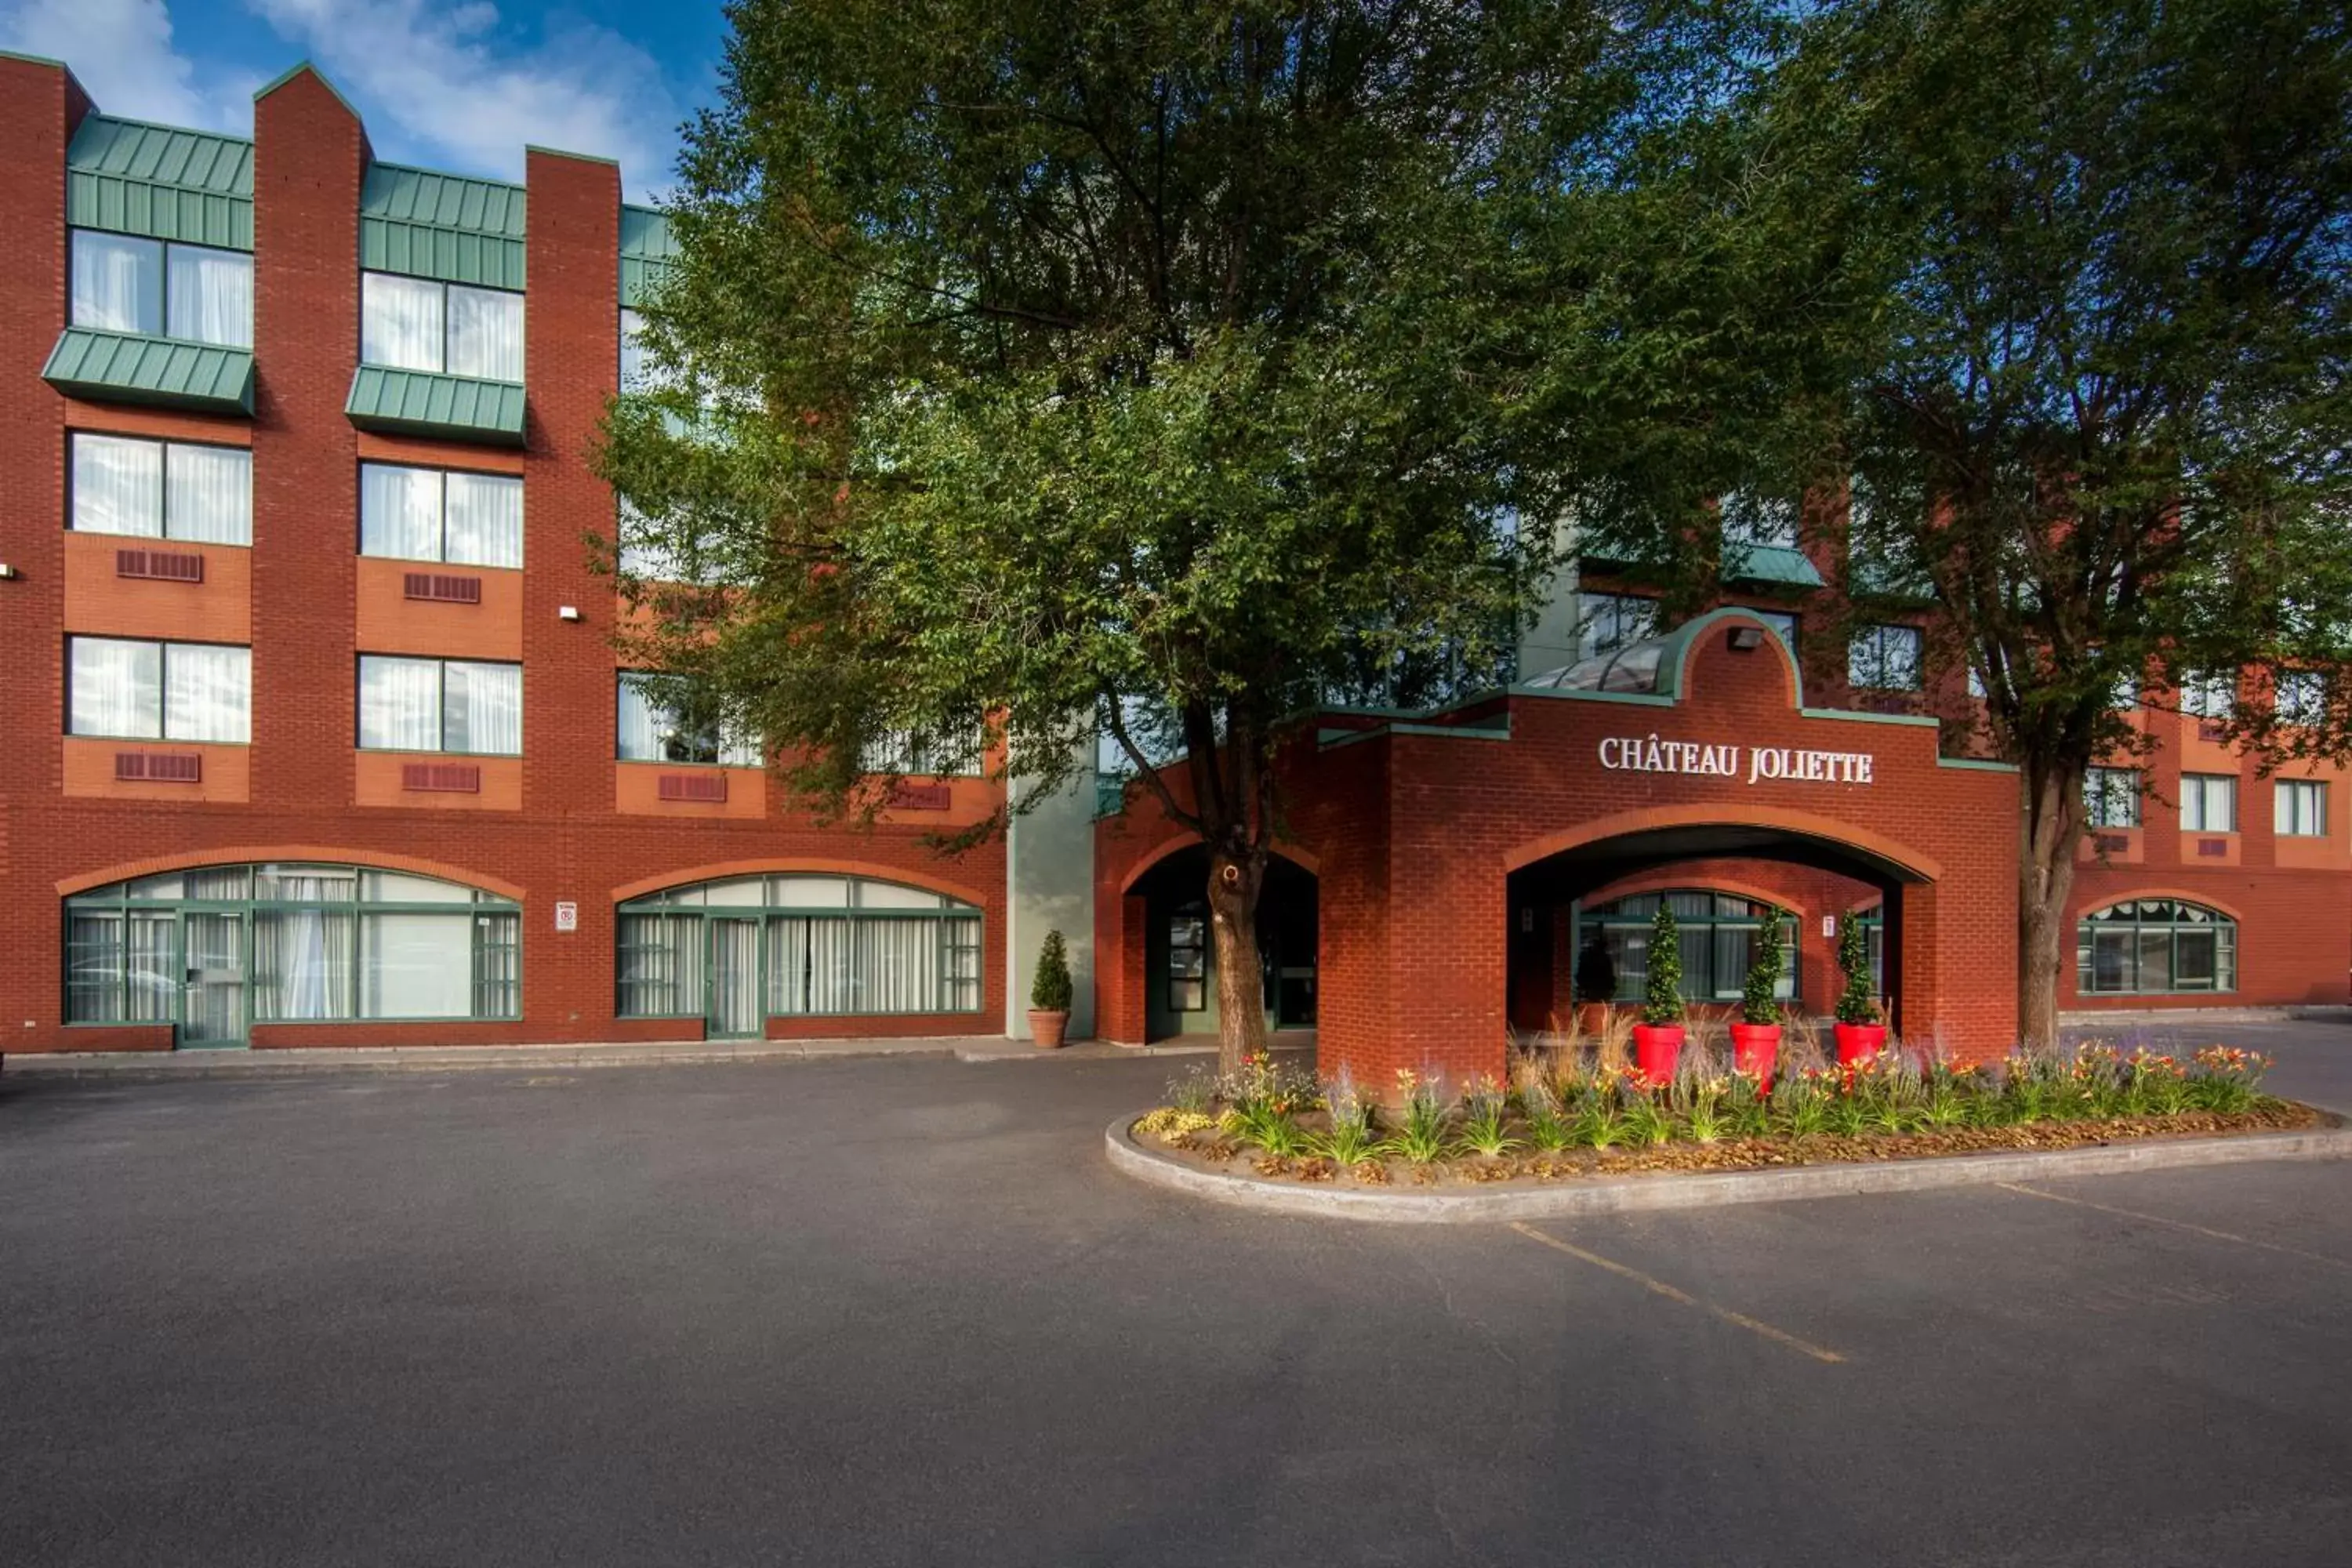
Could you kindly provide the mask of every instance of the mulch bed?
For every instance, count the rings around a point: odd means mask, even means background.
[[[1852,1136],[1825,1133],[1802,1138],[1729,1138],[1709,1144],[1677,1142],[1660,1145],[1570,1150],[1549,1154],[1521,1153],[1499,1158],[1468,1156],[1420,1165],[1399,1160],[1369,1160],[1345,1170],[1328,1159],[1307,1157],[1276,1159],[1217,1133],[1195,1133],[1175,1143],[1148,1134],[1136,1139],[1139,1146],[1162,1151],[1202,1168],[1242,1168],[1268,1178],[1307,1184],[1347,1182],[1360,1185],[1509,1184],[1520,1185],[1651,1172],[1688,1173],[1921,1159],[1984,1152],[2060,1150],[2122,1142],[2303,1130],[2339,1125],[2336,1119],[2299,1102],[2272,1101],[2242,1114],[2204,1112]]]

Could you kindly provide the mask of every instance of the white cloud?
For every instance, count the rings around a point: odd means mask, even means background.
[[[519,179],[526,143],[618,159],[632,193],[667,185],[679,113],[656,62],[646,51],[609,29],[560,13],[546,16],[535,38],[502,31],[499,12],[483,0],[247,0],[249,6],[314,60],[362,110],[378,153]],[[40,0],[60,5],[87,0]]]
[[[173,47],[173,21],[163,0],[21,0],[0,4],[0,47],[66,61],[104,113],[189,127],[250,133],[252,82],[240,76],[234,81],[199,82],[194,64]]]

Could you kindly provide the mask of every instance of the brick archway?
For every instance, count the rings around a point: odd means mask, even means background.
[[[55,885],[58,896],[65,897],[119,881],[165,872],[215,866],[275,862],[301,862],[357,866],[364,868],[411,872],[467,886],[520,902],[525,901],[524,889],[516,883],[446,862],[409,855],[311,844],[230,845],[141,858],[59,879]]]

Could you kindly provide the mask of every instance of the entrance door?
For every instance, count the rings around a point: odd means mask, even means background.
[[[246,932],[244,917],[235,913],[189,911],[184,918],[185,982],[178,1044],[187,1047],[240,1047],[247,1043]]]
[[[756,1037],[763,1031],[760,954],[760,921],[750,919],[713,916],[708,920],[710,975],[707,1034],[712,1037]]]

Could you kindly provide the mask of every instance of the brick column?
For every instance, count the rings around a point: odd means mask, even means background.
[[[351,802],[356,731],[355,563],[357,544],[357,443],[344,408],[359,354],[360,300],[357,212],[370,148],[361,121],[324,79],[306,64],[264,89],[256,100],[254,301],[257,407],[253,431],[252,631],[253,650],[252,795],[255,805],[290,808]]]
[[[38,375],[67,320],[68,268],[64,164],[67,145],[91,104],[63,65],[0,55],[0,205],[11,226],[11,261],[0,273],[0,471],[6,474],[7,513],[0,536],[0,558],[20,575],[0,583],[0,656],[10,674],[6,745],[0,747],[0,948],[11,955],[0,980],[0,1053],[49,1043],[60,1020],[60,923],[57,898],[41,849],[47,822],[60,793],[64,692],[62,640],[65,473],[60,398]]]
[[[613,493],[587,464],[599,423],[618,384],[619,171],[612,163],[533,148],[528,153],[526,368],[528,385],[523,605],[525,814],[541,824],[611,816],[614,787],[614,658],[610,644],[614,599],[610,584],[589,572],[583,532],[609,532],[614,512]],[[578,832],[565,832],[525,907],[524,1015],[541,1027],[575,1038],[610,1034],[614,923],[607,879],[590,873]],[[578,903],[578,930],[556,931],[552,906],[557,900]],[[559,618],[567,605],[582,612],[580,622]]]

